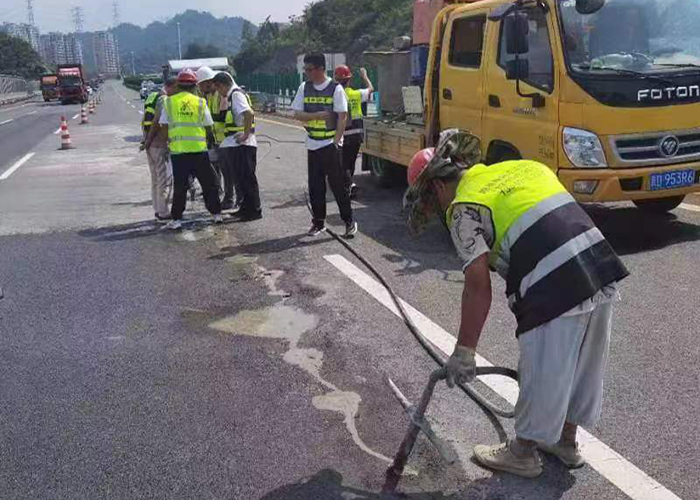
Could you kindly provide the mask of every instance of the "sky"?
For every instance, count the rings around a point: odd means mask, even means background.
[[[239,16],[258,24],[270,15],[273,21],[284,22],[288,20],[289,16],[301,14],[304,7],[311,0],[183,0],[118,0],[121,22],[128,22],[142,26],[154,21],[164,21],[176,14],[188,9],[207,11],[218,17],[229,16]],[[84,17],[84,27],[85,31],[103,30],[112,26],[113,0],[34,0],[35,22],[42,33],[53,31],[73,31],[71,8],[78,6],[83,7]],[[0,23],[5,22],[22,23],[27,21],[27,0],[1,0],[2,6],[0,10]]]

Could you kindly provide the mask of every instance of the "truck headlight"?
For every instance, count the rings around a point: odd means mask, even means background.
[[[563,144],[564,150],[568,158],[573,165],[580,168],[600,168],[607,167],[606,157],[600,141],[597,135],[587,131],[573,128],[565,127],[563,131]]]

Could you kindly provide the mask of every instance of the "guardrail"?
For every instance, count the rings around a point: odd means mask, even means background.
[[[36,87],[25,79],[20,77],[8,75],[0,75],[0,105],[9,104],[31,98]]]

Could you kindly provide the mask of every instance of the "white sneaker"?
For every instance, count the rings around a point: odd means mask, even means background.
[[[222,224],[223,222],[223,218],[222,214],[217,214],[213,215],[213,220],[215,224]]]
[[[552,445],[548,445],[543,443],[538,443],[538,448],[543,451],[556,457],[569,468],[579,468],[585,465],[585,460],[581,454],[578,445],[574,443],[563,443],[561,441]]]
[[[164,229],[173,230],[181,230],[182,228],[182,221],[180,220],[173,220],[164,226]]]

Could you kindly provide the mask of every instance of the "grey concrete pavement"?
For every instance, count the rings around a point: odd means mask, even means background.
[[[57,137],[46,137],[31,146],[36,155],[0,185],[0,284],[6,295],[0,302],[0,420],[3,424],[0,451],[0,481],[5,499],[319,499],[378,498],[387,459],[395,452],[408,423],[383,380],[388,375],[415,401],[434,366],[393,314],[323,258],[334,253],[353,258],[328,236],[304,237],[310,219],[305,206],[306,163],[303,145],[260,143],[258,170],[265,213],[262,221],[211,226],[199,201],[185,213],[190,222],[181,234],[166,233],[153,225],[145,157],[137,152],[139,103],[136,93],[108,83],[107,99],[88,126],[70,126],[76,150],[56,152]],[[588,208],[634,274],[623,284],[623,301],[617,308],[603,420],[592,433],[684,500],[697,498],[700,449],[692,437],[698,434],[699,349],[696,342],[698,289],[696,285],[700,214],[682,209],[667,217],[644,217],[629,205]],[[545,475],[533,481],[485,471],[470,461],[472,445],[513,435],[510,421],[491,419],[463,395],[439,386],[429,412],[437,430],[456,450],[461,462],[449,468],[421,437],[401,487],[410,499],[622,499],[629,498],[591,467],[570,472],[547,457]],[[456,332],[462,281],[458,262],[442,229],[436,228],[419,241],[408,237],[400,212],[402,188],[378,189],[367,174],[360,174],[360,198],[354,205],[361,232],[351,243],[372,261],[404,299],[449,332]],[[490,362],[514,367],[518,356],[513,323],[499,283],[480,351]],[[259,120],[259,133],[287,141],[304,140],[300,129]],[[330,225],[341,226],[334,203],[329,199]]]

